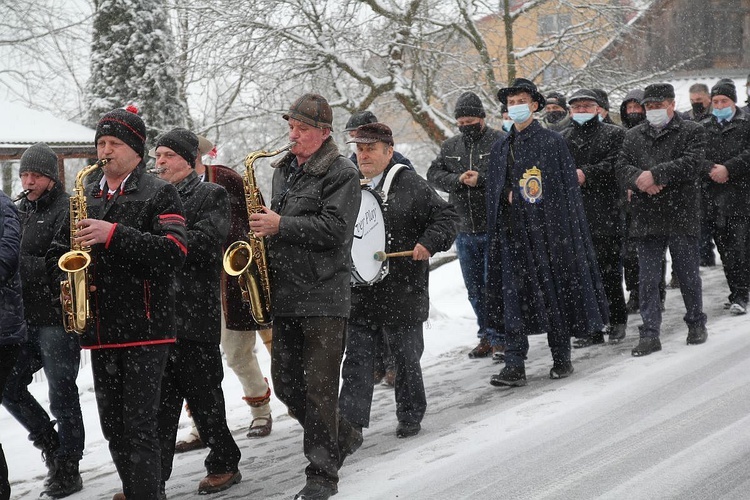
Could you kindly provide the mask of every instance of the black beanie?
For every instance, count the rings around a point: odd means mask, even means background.
[[[343,132],[348,132],[356,130],[360,126],[373,123],[377,123],[378,121],[377,117],[370,111],[365,110],[352,114],[347,122]]]
[[[716,95],[722,95],[730,98],[733,102],[737,103],[737,94],[735,85],[732,79],[720,79],[711,89],[711,97],[714,97]]]
[[[124,109],[116,109],[105,114],[100,120],[97,126],[94,144],[96,145],[101,136],[113,136],[121,140],[137,153],[142,158],[144,157],[146,136],[146,128],[144,122],[138,115],[138,109],[134,106],[130,105]]]
[[[547,104],[555,104],[567,110],[568,110],[568,102],[563,94],[558,92],[551,92],[546,96],[546,100]]]
[[[597,88],[592,88],[594,89],[590,89],[598,98],[597,100],[600,106],[609,112],[610,106],[609,101],[608,94],[605,90]]]
[[[474,117],[485,118],[486,114],[481,100],[474,92],[465,92],[458,98],[455,109],[454,116],[457,119],[463,117]]]
[[[26,172],[34,172],[45,176],[55,181],[59,181],[58,170],[58,158],[54,151],[46,144],[41,142],[33,145],[26,150],[21,157],[20,162],[19,174]]]
[[[195,167],[195,161],[198,153],[199,141],[197,136],[192,132],[183,128],[175,128],[157,138],[156,148],[163,146],[172,150],[183,158],[193,167]]]

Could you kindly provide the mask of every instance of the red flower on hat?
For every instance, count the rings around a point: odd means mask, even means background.
[[[217,149],[215,145],[211,150],[207,153],[210,158],[216,158],[218,153],[217,154]]]

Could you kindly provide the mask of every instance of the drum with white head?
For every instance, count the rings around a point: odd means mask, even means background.
[[[355,225],[353,242],[351,252],[352,261],[351,284],[355,286],[366,286],[379,282],[387,276],[389,268],[388,261],[380,262],[374,259],[375,252],[386,251],[386,228],[382,210],[380,197],[369,188],[363,186],[360,208]]]

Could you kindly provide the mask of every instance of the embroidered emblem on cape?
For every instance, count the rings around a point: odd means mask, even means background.
[[[543,194],[541,170],[536,167],[533,167],[525,172],[519,181],[519,185],[521,189],[521,195],[525,201],[533,204],[541,200]]]

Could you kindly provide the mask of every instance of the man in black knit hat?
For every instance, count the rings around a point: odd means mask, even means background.
[[[186,217],[188,252],[184,266],[177,272],[175,281],[176,303],[180,304],[180,313],[175,314],[177,339],[171,347],[163,379],[159,412],[159,430],[161,442],[162,488],[171,475],[176,436],[183,399],[186,399],[198,431],[211,451],[205,461],[208,475],[200,482],[198,492],[202,494],[222,491],[239,482],[241,477],[238,467],[240,452],[227,426],[224,396],[221,385],[223,378],[222,356],[219,347],[221,336],[221,279],[223,248],[229,229],[229,198],[226,190],[215,183],[203,183],[194,170],[198,151],[198,137],[184,128],[175,128],[158,138],[156,146],[156,165],[159,170],[159,177],[173,184],[178,190]]]
[[[558,92],[551,92],[546,97],[546,104],[541,121],[548,129],[562,133],[571,123],[571,118],[569,112],[568,102],[563,94]]]
[[[56,233],[63,225],[69,210],[69,198],[58,179],[58,157],[45,143],[38,143],[27,149],[21,157],[19,172],[26,195],[19,203],[23,233],[21,245],[21,272],[25,317],[28,327],[28,340],[22,346],[18,361],[8,379],[3,396],[3,406],[29,431],[29,439],[42,451],[48,470],[43,495],[53,498],[63,498],[83,488],[78,466],[83,454],[85,436],[78,389],[76,382],[80,361],[80,348],[77,337],[64,332],[60,308],[54,304],[54,298],[59,295],[59,283],[52,283],[46,271],[45,256]],[[56,421],[51,420],[47,412],[28,390],[34,373],[43,367],[49,387],[49,408]]]
[[[730,293],[725,306],[733,316],[746,314],[750,285],[750,211],[750,116],[737,106],[737,92],[733,80],[721,80],[711,88],[712,116],[701,123],[708,133],[705,163],[703,169],[703,180],[707,185],[707,193],[714,208],[710,224],[721,258]]]
[[[464,92],[457,100],[454,113],[460,133],[446,140],[441,146],[440,153],[428,168],[427,179],[435,188],[449,193],[449,200],[454,206],[460,217],[459,231],[456,238],[456,247],[464,281],[470,302],[477,318],[479,344],[468,353],[469,358],[481,358],[492,356],[494,350],[500,358],[503,350],[503,340],[494,329],[488,328],[486,324],[485,296],[486,276],[486,205],[485,184],[489,155],[494,143],[503,138],[505,134],[486,125],[485,120],[486,114],[481,100],[474,92]]]
[[[171,344],[175,342],[175,303],[174,274],[183,264],[188,249],[182,203],[174,186],[147,173],[143,157],[145,149],[146,127],[134,108],[112,110],[101,118],[96,128],[95,143],[99,159],[109,159],[108,163],[88,176],[84,188],[88,217],[75,223],[78,229],[71,240],[68,220],[57,234],[46,259],[48,272],[60,281],[65,277],[58,267],[58,260],[75,242],[82,247],[90,247],[91,265],[97,271],[90,278],[89,304],[93,318],[87,322],[85,332],[79,336],[81,347],[91,349],[93,377],[102,430],[123,486],[123,492],[115,495],[115,500],[134,499],[155,500],[164,496],[159,490],[161,472],[157,416],[162,376]]]

